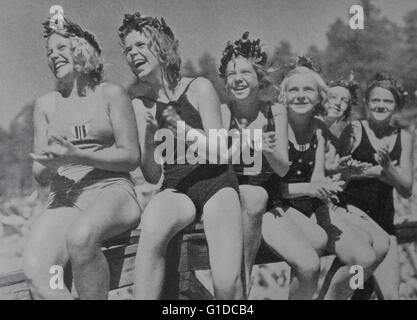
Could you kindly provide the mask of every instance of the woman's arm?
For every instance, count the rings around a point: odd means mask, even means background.
[[[273,152],[264,151],[264,154],[268,161],[271,166],[278,175],[282,177],[286,175],[289,169],[288,148],[288,122],[287,111],[284,105],[275,104],[271,106],[272,114],[274,118],[275,130],[275,137],[277,142]]]
[[[401,141],[402,149],[399,167],[394,166],[389,158],[389,152],[387,149],[385,152],[386,160],[380,162],[382,169],[381,180],[393,186],[402,197],[407,198],[411,197],[412,193],[413,181],[413,137],[409,132],[405,130],[401,130],[399,134],[401,134]]]
[[[94,167],[99,169],[113,171],[126,172],[133,171],[138,166],[140,157],[140,152],[138,140],[137,126],[134,113],[130,99],[123,88],[118,85],[110,83],[105,83],[102,88],[104,97],[108,103],[110,120],[112,125],[115,142],[112,147],[92,152],[91,150],[79,150],[75,157],[75,162]]]
[[[227,140],[227,131],[223,126],[221,115],[219,98],[213,86],[209,80],[200,77],[195,80],[190,87],[189,96],[193,97],[189,100],[198,108],[204,129],[204,133],[200,132],[199,130],[187,127],[186,131],[186,135],[193,138],[192,144],[189,146],[196,149],[200,149],[206,150],[206,158],[212,163],[216,164],[229,162]],[[209,130],[217,130],[218,135],[217,135],[216,139],[209,139]]]
[[[157,155],[155,151],[159,141],[155,141],[155,135],[158,125],[156,120],[150,111],[149,111],[139,113],[141,117],[137,117],[139,137],[142,152],[141,157],[141,169],[144,177],[147,182],[153,184],[157,184],[162,176],[162,159],[156,159]]]
[[[47,128],[48,124],[47,117],[47,109],[54,106],[54,102],[56,98],[55,93],[50,93],[36,100],[34,107],[33,119],[34,125],[34,145],[33,149],[35,154],[41,154],[44,148],[48,147],[47,134]],[[56,173],[57,168],[47,167],[36,161],[33,162],[32,171],[35,179],[41,186],[45,186],[49,183],[52,178]]]

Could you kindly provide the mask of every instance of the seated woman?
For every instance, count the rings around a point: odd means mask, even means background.
[[[284,106],[277,103],[279,91],[272,82],[267,80],[267,73],[264,69],[267,57],[261,50],[260,40],[254,41],[248,40],[249,33],[245,33],[242,39],[236,41],[234,45],[228,44],[223,52],[219,72],[225,83],[230,102],[222,106],[222,114],[225,127],[232,133],[239,133],[242,129],[259,130],[263,130],[262,154],[258,154],[254,147],[253,134],[251,134],[251,141],[249,145],[246,140],[241,138],[233,141],[237,143],[237,149],[234,144],[229,145],[230,149],[229,156],[233,162],[236,149],[240,154],[238,163],[233,165],[239,181],[239,190],[243,216],[244,254],[246,287],[248,292],[250,288],[251,272],[262,237],[261,233],[262,217],[267,206],[268,199],[277,196],[278,189],[269,183],[275,173],[281,177],[288,172],[288,163],[287,112]],[[254,166],[243,159],[243,148],[249,148],[254,157],[260,157],[260,172],[250,172],[250,167]],[[287,236],[287,232],[283,232],[282,237]]]
[[[324,181],[324,150],[325,142],[314,117],[316,111],[322,98],[325,94],[326,87],[324,81],[313,71],[304,66],[301,58],[281,83],[281,98],[284,108],[288,108],[288,129],[289,143],[288,147],[290,171],[282,178],[274,174],[270,182],[274,190],[269,199],[269,210],[264,216],[262,226],[262,232],[265,242],[278,254],[283,257],[292,268],[294,278],[292,282],[290,293],[290,299],[311,299],[317,287],[320,267],[320,261],[319,257],[326,247],[327,241],[326,233],[310,218],[317,208],[317,202],[314,198],[326,198],[341,190],[342,182]]]
[[[228,163],[228,158],[218,150],[227,150],[226,135],[215,141],[208,139],[210,129],[223,130],[222,126],[219,99],[211,83],[203,78],[190,79],[180,76],[181,61],[177,51],[178,43],[172,31],[164,20],[151,17],[142,17],[138,12],[132,15],[126,14],[119,32],[127,61],[132,71],[140,81],[140,97],[133,102],[138,114],[142,114],[140,128],[140,142],[143,153],[142,160],[143,173],[148,182],[157,183],[161,177],[162,167],[159,158],[164,157],[162,190],[152,198],[143,214],[141,237],[138,247],[134,295],[136,299],[160,299],[164,277],[168,242],[179,232],[194,221],[202,219],[209,249],[209,255],[214,287],[214,294],[217,299],[240,299],[244,297],[241,275],[243,243],[241,209],[238,194],[238,184],[232,168]],[[173,140],[174,150],[158,151],[162,145],[157,135],[172,130],[169,140]],[[197,148],[200,159],[196,162],[195,155]]]
[[[113,83],[101,82],[103,67],[101,59],[101,49],[95,36],[65,18],[63,29],[51,28],[48,21],[44,23],[48,63],[57,80],[57,89],[36,100],[34,112],[35,137],[34,141],[33,172],[36,179],[42,185],[51,184],[47,208],[34,224],[28,237],[24,255],[24,272],[34,298],[53,299],[73,299],[67,288],[53,290],[50,286],[50,267],[56,265],[64,267],[70,260],[77,292],[80,299],[107,299],[109,287],[109,268],[101,249],[102,242],[135,227],[139,223],[140,211],[129,173],[138,166],[140,154],[138,146],[137,131],[133,108],[127,95],[121,87]]]
[[[352,212],[348,210],[342,193],[338,193],[339,200],[330,205],[330,210],[324,219],[319,219],[319,223],[330,232],[339,230],[353,234],[364,241],[365,245],[355,248],[346,241],[347,248],[338,250],[342,252],[342,258],[334,261],[332,267],[327,275],[320,297],[328,299],[347,299],[354,291],[349,284],[351,278],[350,267],[354,265],[361,265],[364,269],[364,280],[368,279],[379,264],[384,258],[388,249],[388,238],[385,232],[364,220],[360,220],[361,228],[357,226],[359,219],[364,213],[359,210]],[[326,175],[341,175],[343,180],[349,180],[351,176],[363,173],[371,164],[352,159],[351,155],[341,156],[340,144],[341,128],[346,128],[349,123],[349,117],[352,107],[356,103],[359,86],[351,73],[348,78],[329,82],[329,92],[328,97],[324,103],[324,115],[322,116],[323,128],[329,138],[326,150]]]
[[[367,238],[359,236],[359,233],[332,213],[329,209],[337,197],[337,193],[342,191],[344,183],[336,178],[325,178],[325,148],[328,140],[327,133],[323,131],[321,121],[315,118],[315,114],[320,110],[321,104],[326,98],[328,88],[310,60],[304,57],[300,57],[296,64],[294,69],[289,72],[282,84],[283,101],[288,105],[289,133],[289,152],[290,168],[289,173],[281,180],[283,200],[277,202],[283,209],[283,215],[289,216],[303,232],[308,240],[319,255],[325,248],[329,252],[335,254],[343,264],[349,266],[357,264],[363,265],[365,269],[370,268],[375,262],[374,253]],[[317,239],[323,238],[324,229],[329,242],[324,242],[321,247],[317,246]],[[314,224],[313,220],[307,219],[315,213],[318,225]],[[316,259],[316,273],[319,269],[319,264]]]
[[[361,217],[349,215],[352,221],[356,221],[358,228],[365,228],[382,229],[390,235],[390,244],[388,253],[383,261],[376,271],[375,276],[385,299],[399,299],[399,258],[397,241],[395,237],[393,188],[404,198],[408,198],[412,195],[413,173],[413,143],[412,134],[406,130],[391,126],[391,119],[396,112],[402,109],[405,103],[405,95],[402,86],[388,74],[379,73],[369,85],[365,93],[367,108],[367,120],[352,122],[351,127],[346,128],[341,137],[341,144],[344,154],[350,154],[354,160],[371,163],[372,166],[359,175],[353,176],[347,185],[344,196],[350,212],[357,212],[359,209],[367,214],[360,213]],[[363,224],[364,219],[369,223]]]

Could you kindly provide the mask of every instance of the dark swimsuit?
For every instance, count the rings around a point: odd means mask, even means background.
[[[313,173],[315,165],[315,160],[318,143],[317,135],[314,134],[305,151],[298,148],[289,140],[289,163],[290,167],[288,173],[282,178],[280,178],[282,183],[292,184],[293,183],[309,183]],[[308,217],[310,217],[322,203],[319,199],[304,196],[292,199],[280,199],[276,198],[275,206],[281,207],[285,210],[291,207],[299,211]]]
[[[214,195],[223,188],[229,187],[235,189],[238,193],[238,182],[231,165],[225,164],[210,164],[207,162],[204,164],[190,164],[185,158],[185,164],[163,164],[164,178],[161,190],[172,189],[185,194],[192,200],[196,208],[196,220],[200,220],[205,205],[210,199]],[[199,113],[191,104],[188,99],[186,94],[191,84],[196,79],[192,79],[188,84],[178,100],[167,103],[153,100],[146,97],[139,97],[156,102],[156,120],[161,125],[164,121],[162,114],[165,109],[170,106],[174,107],[176,111],[183,121],[189,126],[195,129],[205,130]],[[174,153],[174,159],[178,160],[177,149],[177,141],[175,138]],[[189,146],[185,146],[186,153]]]
[[[263,153],[262,155],[262,168],[260,173],[255,175],[248,175],[244,173],[244,168],[251,166],[244,163],[241,155],[239,164],[234,164],[233,167],[238,179],[239,185],[250,185],[263,187],[267,191],[268,199],[267,211],[274,208],[274,200],[279,194],[278,182],[280,178],[275,172],[270,165]],[[275,132],[275,125],[271,107],[272,106],[268,105],[260,112],[264,112],[267,120],[267,124],[265,132]],[[229,129],[228,131],[239,128],[237,119],[231,107],[229,107],[231,115]],[[250,151],[252,157],[255,152],[251,146]],[[229,149],[231,146],[231,138],[229,138]]]
[[[394,219],[395,212],[393,194],[393,187],[383,182],[376,178],[352,180],[350,180],[344,193],[344,198],[346,203],[357,207],[366,213],[388,233],[395,236]],[[367,162],[377,166],[378,164],[374,158],[375,150],[370,141],[366,131],[363,126],[362,121],[361,124],[362,135],[360,143],[356,149],[352,153],[352,158],[363,162]],[[400,161],[401,153],[402,149],[401,144],[401,130],[398,129],[395,143],[390,155],[392,161]]]

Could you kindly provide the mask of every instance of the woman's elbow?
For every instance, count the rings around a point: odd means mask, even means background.
[[[280,177],[284,177],[288,172],[290,167],[288,162],[284,163],[282,163],[277,166],[276,165],[275,171]]]
[[[139,150],[129,150],[126,156],[124,167],[125,167],[127,171],[133,171],[139,166],[140,162],[140,155]]]
[[[413,190],[413,184],[411,183],[409,184],[408,184],[400,194],[403,198],[408,199],[412,196]]]

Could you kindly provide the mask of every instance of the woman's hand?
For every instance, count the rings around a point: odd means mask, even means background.
[[[375,159],[378,163],[384,170],[389,169],[390,169],[392,161],[390,157],[390,151],[389,151],[387,146],[380,148],[375,155],[374,154]]]
[[[334,199],[338,200],[337,195],[337,193],[342,192],[345,181],[334,179],[329,179],[327,178],[321,181],[314,181],[310,182],[310,189],[311,197],[315,197],[323,200]]]
[[[331,171],[334,173],[338,173],[342,174],[344,180],[349,178],[350,176],[355,175],[359,175],[363,173],[365,171],[373,165],[371,164],[366,162],[362,162],[357,160],[352,159],[351,155],[346,156],[342,157],[338,157],[340,156],[336,154],[334,162],[331,167]]]
[[[275,132],[263,132],[262,137],[262,151],[273,153],[276,147],[277,143],[276,136]]]
[[[38,162],[46,167],[56,170],[61,166],[76,161],[79,151],[80,150],[71,143],[62,137],[52,136],[55,143],[47,147],[43,148],[41,154],[35,154],[31,153],[30,156],[33,160]]]
[[[179,121],[183,121],[176,110],[173,106],[169,106],[162,112],[163,122],[160,127],[164,127],[170,130],[176,135],[177,131],[178,123]]]
[[[151,112],[146,112],[144,117],[145,119],[146,124],[145,139],[145,143],[149,144],[148,145],[156,143],[155,142],[155,134],[158,129],[158,124]]]

